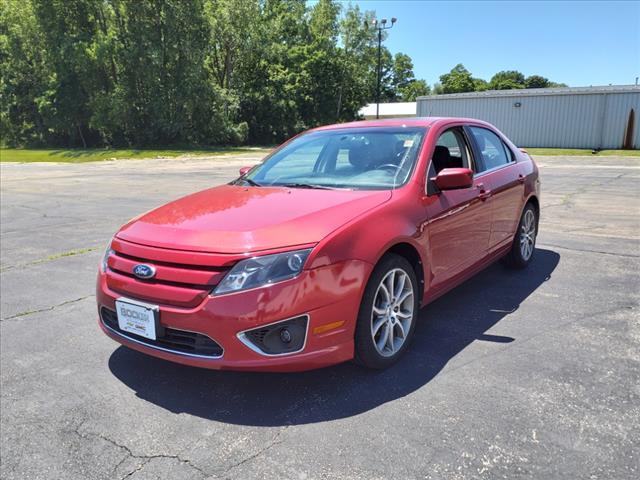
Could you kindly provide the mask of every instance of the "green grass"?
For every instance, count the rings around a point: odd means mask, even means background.
[[[96,245],[95,247],[81,248],[49,255],[46,257],[34,260],[29,262],[16,265],[11,265],[0,268],[0,272],[2,272],[18,267],[30,266],[57,260],[63,258],[72,256],[81,255],[95,251],[102,247]]]
[[[223,158],[230,155],[249,154],[264,156],[270,151],[270,147],[213,147],[201,149],[67,149],[24,149],[0,148],[0,162],[19,162],[24,163],[45,162],[79,163],[111,160],[136,159],[173,158],[181,156],[197,157],[205,156],[209,157],[216,156]],[[525,148],[530,154],[544,156],[558,155],[575,156],[580,155],[593,156],[625,156],[640,157],[640,150],[603,150],[594,155],[590,149]]]
[[[228,155],[247,154],[265,155],[269,151],[268,147],[212,147],[203,149],[24,149],[4,148],[0,149],[0,162],[20,162],[24,163],[41,162],[51,162],[80,163],[110,160],[135,159],[172,158],[182,156],[219,156],[223,158]]]
[[[552,156],[552,155],[563,156],[619,156],[627,156],[640,157],[640,150],[602,150],[593,155],[591,149],[578,149],[544,148],[525,148],[531,155]]]

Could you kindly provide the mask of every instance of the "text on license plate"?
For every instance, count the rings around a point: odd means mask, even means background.
[[[156,340],[156,319],[157,307],[141,305],[121,300],[116,300],[116,308],[119,328],[124,331],[145,337],[149,339]]]

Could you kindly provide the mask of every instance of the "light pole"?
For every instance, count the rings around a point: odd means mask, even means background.
[[[384,30],[391,29],[398,19],[392,16],[390,26],[387,26],[387,19],[383,19],[379,21],[375,18],[372,22],[372,25],[377,29],[378,35],[378,44],[377,67],[377,76],[376,99],[376,119],[379,119],[380,87],[381,89],[381,53],[382,31]]]

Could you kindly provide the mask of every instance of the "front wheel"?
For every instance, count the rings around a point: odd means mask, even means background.
[[[414,331],[419,308],[418,297],[418,285],[414,269],[406,259],[394,254],[387,254],[376,266],[365,289],[357,321],[355,337],[355,360],[363,366],[379,369],[388,367],[396,361],[407,348]]]
[[[516,268],[525,268],[530,262],[534,254],[538,223],[538,217],[536,208],[530,203],[526,205],[521,217],[511,250],[505,258],[505,262],[510,266]]]

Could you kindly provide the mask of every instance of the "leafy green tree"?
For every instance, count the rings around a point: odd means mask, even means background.
[[[223,92],[209,81],[206,66],[210,26],[206,20],[203,4],[198,0],[125,0],[115,6],[124,20],[119,33],[120,42],[118,55],[122,63],[121,82],[124,88],[117,90],[114,99],[126,121],[124,134],[129,142],[139,145],[147,145],[164,142],[215,143],[227,140],[227,133],[224,127],[224,103]]]
[[[539,75],[531,75],[526,78],[524,84],[526,88],[545,88],[549,87],[550,83],[548,79]]]
[[[311,10],[309,18],[309,30],[311,38],[318,46],[322,46],[326,49],[335,49],[336,43],[338,36],[338,24],[341,7],[338,3],[332,0],[319,0]]]
[[[474,80],[470,72],[461,64],[457,64],[450,72],[440,76],[440,81],[442,88],[442,92],[446,94],[451,93],[461,93],[474,91]]]
[[[259,4],[255,1],[237,0],[204,0],[204,14],[209,25],[209,31],[205,61],[209,82],[213,83],[222,103],[223,128],[230,143],[241,143],[246,140],[249,133],[249,123],[241,117],[242,93],[249,88],[247,81],[259,61],[265,47],[260,36],[263,30],[260,21],[261,12]]]
[[[299,49],[300,57],[294,58],[294,62],[299,68],[304,79],[301,91],[300,114],[304,127],[336,122],[337,103],[336,92],[339,87],[339,78],[341,70],[341,64],[337,39],[339,34],[338,25],[340,10],[340,5],[332,0],[320,0],[311,10],[309,16],[309,40]]]
[[[309,81],[301,70],[299,60],[302,49],[310,37],[304,0],[267,0],[262,5],[257,27],[257,34],[262,42],[254,52],[249,63],[242,73],[243,83],[238,92],[240,99],[240,118],[246,121],[249,127],[249,138],[251,142],[269,143],[278,142],[296,133],[305,127],[300,115],[299,107],[304,97],[304,84]]]
[[[220,88],[229,89],[232,83],[232,78],[239,63],[243,63],[252,50],[258,47],[260,42],[257,22],[260,14],[259,5],[255,2],[243,0],[206,0],[204,4],[204,13],[209,24],[208,48],[206,61],[214,80]]]
[[[483,79],[477,78],[473,78],[474,90],[475,91],[484,91],[489,90],[489,86],[488,82]]]
[[[525,78],[522,73],[514,70],[509,71],[502,71],[495,74],[489,82],[489,89],[494,90],[503,90],[525,88]]]
[[[513,80],[506,79],[501,81],[495,82],[490,82],[489,85],[491,90],[504,90],[521,89],[525,88],[524,85],[513,81]]]
[[[394,95],[394,100],[402,98],[401,90],[406,89],[408,85],[412,83],[415,79],[415,76],[413,70],[413,63],[410,57],[403,53],[397,53],[393,58],[391,73],[390,84],[389,86]]]
[[[27,143],[34,145],[44,145],[52,141],[45,124],[47,120],[42,111],[50,101],[49,85],[53,80],[45,54],[45,39],[38,23],[31,3],[20,0],[0,0],[0,123],[1,143],[12,145]]]
[[[388,88],[392,94],[392,101],[414,101],[419,96],[428,95],[430,91],[429,87],[424,80],[416,80],[413,70],[413,63],[411,59],[408,55],[401,53],[397,53],[393,59],[391,80]]]
[[[400,96],[400,100],[404,102],[414,102],[418,97],[423,96],[429,95],[431,91],[429,86],[425,80],[419,79],[421,80],[413,80],[404,86],[399,90]]]
[[[355,118],[359,109],[366,104],[374,100],[376,87],[377,47],[377,36],[375,30],[370,26],[375,14],[369,11],[362,12],[357,5],[348,7],[339,23],[340,41],[342,47],[340,51],[341,67],[337,97],[336,117],[339,121]]]
[[[92,112],[90,106],[93,95],[107,88],[102,67],[90,53],[98,29],[96,11],[96,2],[89,0],[77,0],[73,2],[67,2],[63,0],[33,0],[34,12],[46,42],[46,56],[52,75],[49,84],[50,95],[42,107],[49,128],[57,132],[60,142],[84,147],[95,140],[96,134],[89,126]]]
[[[377,32],[371,23],[376,14],[333,0],[320,0],[311,5],[304,0],[0,0],[0,124],[3,144],[22,145],[99,146],[240,143],[244,141],[271,143],[280,141],[310,126],[354,119],[361,107],[375,99],[377,71]],[[382,52],[381,96],[383,101],[409,101],[430,92],[427,83],[414,77],[412,60],[405,54],[394,55],[384,46]]]

